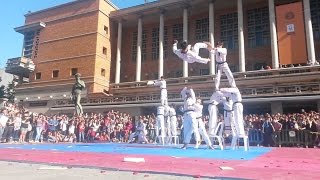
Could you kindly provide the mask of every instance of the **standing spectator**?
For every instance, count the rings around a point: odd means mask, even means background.
[[[78,129],[79,135],[79,142],[84,142],[85,127],[85,125],[84,121],[81,121],[79,124],[78,128],[79,130]]]
[[[2,136],[4,133],[4,129],[5,131],[6,124],[9,118],[7,116],[7,109],[6,111],[5,109],[1,111],[0,116],[0,144],[2,141]]]
[[[19,141],[20,138],[19,137],[20,130],[22,122],[21,115],[20,113],[16,113],[16,117],[14,119],[14,130],[13,139],[15,143]]]
[[[25,118],[27,117],[24,117],[21,122],[21,126],[20,131],[21,131],[19,141],[20,143],[24,143],[26,138],[26,134],[28,131],[28,127],[30,123],[28,119]]]
[[[274,145],[273,134],[275,131],[275,130],[271,122],[271,118],[270,117],[266,117],[268,118],[264,121],[262,128],[262,132],[264,133],[264,141],[263,143],[265,147],[272,146]]]

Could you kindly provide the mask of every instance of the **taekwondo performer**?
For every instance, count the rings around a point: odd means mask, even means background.
[[[172,141],[172,137],[176,137],[177,135],[177,122],[176,113],[173,103],[169,108],[168,126],[167,128],[168,136],[169,140],[168,138],[168,143],[171,143]]]
[[[184,100],[184,104],[183,111],[184,109],[183,121],[183,125],[184,131],[183,129],[184,137],[184,144],[182,148],[182,149],[186,149],[188,144],[189,144],[191,139],[191,137],[193,132],[197,143],[201,142],[200,141],[200,137],[198,129],[198,123],[196,118],[195,109],[194,105],[196,101],[195,93],[194,93],[193,89],[185,87],[181,92],[182,97]]]
[[[196,43],[191,51],[191,45],[188,45],[187,41],[183,41],[180,46],[182,48],[180,49],[177,48],[178,41],[176,40],[174,40],[173,49],[174,54],[175,54],[181,59],[188,62],[188,63],[192,63],[196,62],[206,64],[211,60],[207,58],[203,58],[199,56],[199,49],[202,48],[206,48],[209,46],[205,43]]]
[[[235,136],[236,135],[234,125],[233,127],[234,122],[233,122],[234,120],[233,103],[231,99],[227,96],[225,97],[223,97],[224,113],[224,127],[231,127],[231,131],[233,136]]]
[[[232,73],[227,63],[227,58],[226,60],[227,53],[227,49],[225,48],[223,48],[223,43],[218,41],[215,48],[212,48],[210,43],[206,42],[207,45],[209,50],[211,48],[211,52],[214,56],[215,54],[215,58],[217,69],[215,81],[215,86],[216,90],[219,90],[220,81],[221,77],[221,73],[224,72],[227,77],[228,80],[231,87],[236,87],[236,84]]]
[[[210,102],[208,106],[209,116],[209,123],[208,121],[209,128],[209,132],[208,130],[209,135],[214,135],[216,127],[218,123],[218,107],[217,109],[218,104],[223,102],[223,94],[219,91],[215,91],[212,95],[210,99]]]
[[[141,143],[148,143],[148,141],[146,137],[146,125],[144,123],[142,117],[139,121],[139,122],[136,128],[136,131],[129,136],[129,143],[132,143],[134,140],[134,138],[138,137],[138,142]]]
[[[197,98],[196,103],[194,104],[196,116],[197,121],[199,126],[198,125],[200,135],[203,137],[209,149],[214,149],[211,142],[209,137],[206,131],[205,125],[202,119],[202,115],[203,107],[202,102],[200,98]],[[195,147],[196,148],[198,148],[200,144],[199,142]]]
[[[238,88],[223,88],[220,90],[223,95],[230,98],[231,101],[233,102],[232,107],[232,108],[234,112],[234,123],[236,130],[237,135],[245,135],[244,125],[243,116],[243,112],[242,97],[240,92]]]
[[[160,94],[161,92],[160,100],[161,98],[161,105],[163,106],[168,105],[167,92],[166,86],[166,82],[163,76],[161,76],[159,80],[153,81],[153,83],[155,86],[159,86],[161,90]]]
[[[156,127],[156,138],[162,137],[161,138],[161,143],[165,144],[164,143],[165,133],[165,106],[158,106],[157,109],[157,113],[156,124],[155,129]]]

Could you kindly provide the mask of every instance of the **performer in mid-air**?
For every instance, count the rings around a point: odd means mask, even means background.
[[[188,45],[187,41],[183,41],[180,46],[182,48],[180,49],[177,48],[178,41],[176,40],[174,40],[173,48],[173,52],[181,59],[189,63],[193,63],[196,62],[206,64],[211,60],[207,58],[203,58],[199,56],[199,49],[204,48],[208,49],[206,48],[209,46],[205,43],[196,43],[192,49],[191,45]]]

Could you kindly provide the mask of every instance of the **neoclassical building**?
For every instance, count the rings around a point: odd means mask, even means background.
[[[146,81],[157,79],[161,76],[166,77],[168,84],[169,102],[182,103],[179,93],[184,86],[192,86],[198,95],[205,100],[209,98],[212,92],[215,73],[215,59],[209,64],[186,64],[172,53],[173,40],[187,40],[191,44],[203,41],[214,43],[221,40],[228,50],[228,63],[235,76],[237,85],[244,95],[245,112],[286,112],[295,111],[301,108],[312,110],[320,110],[320,77],[320,68],[317,61],[320,57],[320,0],[208,0],[160,0],[120,10],[108,0],[78,0],[69,3],[27,14],[25,24],[14,29],[25,36],[22,56],[17,58],[9,59],[6,71],[17,75],[17,101],[34,110],[45,112],[73,112],[73,107],[69,99],[74,73],[81,73],[88,87],[83,93],[84,98],[83,102],[85,111],[104,111],[108,109],[120,109],[137,114],[153,111],[159,102],[159,90],[155,87],[148,86]],[[212,58],[207,51],[203,49],[200,56]],[[223,79],[221,85],[227,87],[227,82]]]

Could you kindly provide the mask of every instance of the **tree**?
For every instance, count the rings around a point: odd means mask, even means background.
[[[15,90],[15,82],[13,81],[9,83],[5,91],[5,95],[8,100],[8,102],[13,103],[14,103],[16,91]]]
[[[0,98],[5,98],[6,96],[6,88],[3,84],[1,87],[0,85]]]

